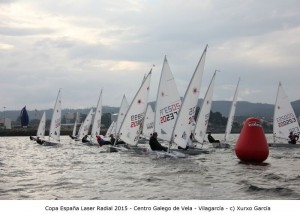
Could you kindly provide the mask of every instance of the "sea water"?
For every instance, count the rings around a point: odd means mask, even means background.
[[[29,137],[0,137],[0,200],[7,200],[182,200],[291,200],[300,199],[300,149],[280,148],[270,148],[268,160],[258,165],[241,163],[235,154],[234,148],[238,135],[232,133],[230,143],[232,147],[228,149],[214,149],[205,144],[203,147],[210,150],[210,154],[201,154],[178,159],[174,158],[160,158],[153,156],[140,155],[133,152],[127,152],[107,153],[103,147],[93,146],[87,146],[73,140],[66,136],[61,137],[61,147],[41,146],[29,140]],[[222,134],[215,134],[215,139],[222,138]],[[271,143],[272,135],[266,135]],[[148,147],[148,144],[142,146]]]

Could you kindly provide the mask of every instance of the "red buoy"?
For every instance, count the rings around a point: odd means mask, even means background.
[[[238,139],[235,148],[235,152],[237,156],[241,161],[250,162],[260,163],[264,161],[268,158],[269,153],[269,149],[265,135],[263,130],[262,125],[260,120],[256,118],[248,118],[245,122]]]

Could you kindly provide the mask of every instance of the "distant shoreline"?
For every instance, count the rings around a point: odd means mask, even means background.
[[[0,137],[11,136],[36,136],[36,129],[28,128],[20,128],[16,129],[1,129],[0,132]],[[68,129],[64,129],[66,130],[61,130],[61,133],[59,134],[63,135],[61,136],[68,135],[72,134],[72,130]],[[101,136],[102,135],[106,135],[105,134],[107,130],[108,129],[104,129],[100,131]],[[45,133],[47,136],[49,132],[47,129]]]
[[[10,129],[12,130],[6,129],[6,130],[4,129],[0,130],[0,137],[17,136],[36,136],[36,129],[30,129],[23,128],[19,129]],[[66,135],[70,135],[72,132],[72,130],[68,130],[70,129],[66,130],[61,130],[61,134],[62,136]],[[102,129],[100,132],[101,135],[105,135],[107,129]],[[224,134],[224,132],[220,131],[215,131],[212,133],[217,134]],[[238,134],[241,132],[232,132],[232,134]],[[265,134],[272,134],[272,132],[265,132]],[[46,136],[49,132],[50,131],[46,131]]]

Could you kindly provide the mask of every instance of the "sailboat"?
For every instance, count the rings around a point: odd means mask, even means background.
[[[157,132],[159,141],[165,141],[169,143],[168,152],[160,151],[156,151],[152,153],[157,153],[157,156],[162,157],[173,157],[177,158],[182,157],[186,157],[184,153],[174,150],[170,150],[172,138],[172,133],[179,110],[181,106],[181,101],[179,93],[174,78],[167,60],[167,58],[165,55],[164,59],[160,79],[158,89],[157,91],[156,104],[154,115],[154,127],[153,131]]]
[[[71,139],[73,139],[77,140],[78,137],[76,133],[77,126],[78,116],[78,111],[76,114],[74,125],[72,132],[72,133],[73,134],[69,135]]]
[[[110,137],[110,135],[115,133],[116,126],[116,122],[114,121],[112,121],[109,127],[106,132],[105,136],[106,138]]]
[[[285,147],[296,148],[300,147],[300,144],[288,144],[289,139],[288,138],[288,137],[291,131],[292,132],[297,135],[299,136],[300,132],[299,124],[298,123],[297,118],[289,100],[289,99],[284,90],[280,81],[278,88],[276,100],[274,109],[273,126],[273,131],[274,143],[269,143],[269,146],[274,147]],[[277,143],[277,141],[280,141],[281,143]]]
[[[196,141],[202,144],[204,143],[204,141],[208,125],[211,109],[212,104],[212,100],[214,88],[216,72],[217,70],[214,73],[206,93],[203,101],[202,106],[196,120],[196,123],[194,131],[194,137]]]
[[[98,100],[98,101],[96,109],[94,115],[92,126],[91,132],[90,139],[91,144],[96,144],[98,145],[96,138],[96,136],[100,135],[101,122],[102,112],[102,89]]]
[[[234,119],[237,102],[238,92],[240,80],[240,78],[239,77],[238,82],[235,91],[231,106],[230,111],[228,117],[227,123],[225,131],[224,139],[218,143],[212,143],[213,147],[218,148],[230,148],[230,144],[228,144],[228,139],[231,132]]]
[[[28,113],[26,109],[26,106],[24,106],[21,111],[20,113],[21,125],[23,128],[27,128],[29,123],[29,118]]]
[[[150,85],[152,69],[151,69],[147,76],[143,79],[143,82],[140,87],[130,105],[128,109],[120,126],[120,128],[117,135],[117,139],[123,141],[127,144],[131,146],[136,146],[139,139],[144,119],[147,106],[148,98],[150,89]]]
[[[60,144],[60,139],[61,121],[61,89],[59,89],[59,90],[56,101],[54,107],[52,116],[51,121],[49,133],[49,138],[48,140],[44,140],[43,145],[48,146],[52,146]]]
[[[182,148],[186,148],[188,140],[190,134],[194,132],[195,120],[194,118],[200,91],[201,83],[204,70],[205,59],[208,45],[207,44],[198,63],[184,96],[175,124],[172,134],[173,142]]]
[[[120,144],[125,145],[125,142],[123,141],[119,141],[119,136],[121,125],[122,124],[125,117],[127,110],[128,112],[129,105],[125,95],[123,95],[118,114],[117,119],[114,126],[115,127],[112,134],[115,138],[116,137],[114,142],[112,146],[107,147],[107,151],[110,152],[126,151],[128,150],[127,148],[116,146]],[[144,76],[144,78],[143,81],[145,78]]]
[[[80,142],[84,136],[88,135],[90,127],[92,123],[93,115],[93,108],[91,108],[86,117],[84,121],[81,125],[78,132],[78,138],[77,138]]]
[[[40,120],[37,131],[36,137],[34,137],[30,136],[30,140],[38,141],[36,142],[40,144],[41,144],[43,139],[44,139],[45,135],[46,119],[46,113],[44,112]]]

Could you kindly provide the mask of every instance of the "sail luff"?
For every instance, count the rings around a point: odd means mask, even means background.
[[[280,81],[277,89],[276,99],[274,107],[273,120],[273,134],[274,144],[276,141],[276,132],[274,128],[275,128],[276,120],[276,109],[278,105],[278,103],[279,91],[281,86],[281,82]]]
[[[235,112],[236,108],[237,99],[238,91],[240,81],[240,77],[238,80],[238,81],[235,91],[233,99],[230,110],[228,117],[226,128],[225,132],[224,141],[226,144],[229,135],[231,132],[232,126],[234,119]]]

